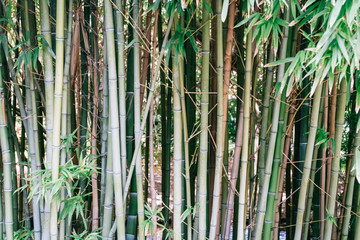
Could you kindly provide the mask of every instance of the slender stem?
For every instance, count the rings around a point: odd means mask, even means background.
[[[174,151],[173,155],[174,185],[173,202],[174,206],[173,215],[173,232],[174,240],[181,240],[182,238],[181,218],[182,210],[182,166],[183,156],[182,151],[183,147],[183,143],[182,139],[183,135],[182,128],[182,120],[181,97],[180,90],[181,92],[180,76],[178,75],[182,74],[179,66],[181,59],[180,59],[178,64],[175,59],[175,47],[173,47],[172,50],[173,76],[173,101],[174,123]],[[175,28],[178,23],[178,18],[176,17],[173,24],[172,29],[173,34],[175,34]]]
[[[335,216],[335,208],[337,196],[338,180],[339,171],[340,167],[341,147],[342,138],[345,121],[346,94],[347,88],[347,83],[343,80],[340,85],[340,89],[339,94],[337,101],[336,111],[335,132],[335,138],[334,157],[331,163],[331,174],[329,192],[328,202],[327,207],[329,216]],[[333,223],[329,218],[326,222],[325,226],[324,239],[330,239],[332,235],[332,231]]]
[[[11,162],[9,145],[8,136],[8,130],[5,107],[4,88],[2,70],[3,66],[1,61],[0,63],[0,69],[1,67],[0,76],[0,124],[1,148],[3,168],[4,172],[3,171],[4,179],[3,181],[4,185],[4,192],[5,214],[5,223],[6,239],[12,240],[14,235],[13,226],[13,213],[12,208],[13,200],[12,193],[13,195],[12,177]]]
[[[318,124],[318,119],[320,106],[320,102],[322,90],[322,85],[318,85],[314,95],[311,113],[309,134],[308,137],[307,146],[304,165],[300,191],[297,209],[297,213],[295,234],[294,239],[299,240],[301,239],[303,224],[305,208],[307,191],[308,191],[308,187],[312,160],[315,142],[316,133]]]
[[[222,1],[217,1],[216,6],[216,32],[217,36],[216,55],[217,60],[216,64],[217,76],[217,119],[216,142],[216,153],[215,172],[214,179],[213,198],[211,214],[210,231],[209,235],[209,239],[211,240],[215,239],[216,235],[216,229],[218,222],[218,213],[220,201],[221,184],[222,172],[222,168],[223,144],[222,146],[223,139],[222,135],[223,131],[223,125],[221,124],[223,120],[223,56],[223,43],[222,22],[221,18],[222,6]]]
[[[114,181],[115,205],[115,212],[117,224],[117,235],[119,239],[125,239],[125,219],[123,199],[121,166],[120,147],[119,124],[118,103],[117,80],[117,75],[115,59],[115,51],[114,28],[113,18],[112,7],[110,0],[105,0],[104,4],[105,8],[105,27],[107,46],[108,67],[109,87],[109,100],[111,105],[110,114],[111,122],[110,126],[111,130],[111,138],[112,144],[111,148],[112,152],[113,169]]]
[[[247,168],[248,163],[249,147],[249,137],[250,117],[251,97],[250,99],[251,85],[251,81],[252,57],[252,28],[247,36],[246,49],[246,55],[245,78],[244,92],[243,123],[243,135],[241,156],[240,179],[240,187],[239,192],[244,194],[239,194],[239,203],[238,222],[237,239],[245,239],[246,219],[246,202],[245,193],[247,190],[247,180],[246,178],[248,169]]]
[[[201,130],[200,137],[199,161],[198,174],[198,180],[199,184],[198,193],[199,212],[198,233],[199,231],[198,238],[200,240],[206,240],[206,230],[207,210],[206,206],[207,204],[206,200],[207,196],[207,175],[208,141],[208,123],[209,101],[209,75],[210,45],[210,12],[208,7],[205,6],[210,5],[210,0],[204,0],[203,7],[203,22],[204,26],[202,32],[203,36],[202,49],[201,55],[202,55],[201,87],[201,115],[200,126]]]

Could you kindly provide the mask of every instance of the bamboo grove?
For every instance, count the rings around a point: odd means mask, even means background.
[[[222,0],[148,0],[1,0],[0,5],[0,200],[0,239],[16,239],[55,240],[60,239],[192,239],[196,240],[233,239],[360,239],[360,0]]]

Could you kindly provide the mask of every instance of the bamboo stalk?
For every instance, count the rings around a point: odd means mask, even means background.
[[[282,155],[282,159],[280,175],[279,179],[278,192],[275,217],[274,225],[273,236],[274,239],[278,239],[279,233],[279,228],[281,211],[282,205],[281,207],[284,185],[284,179],[288,165],[288,161],[290,158],[289,154],[293,131],[294,121],[295,108],[293,107],[294,101],[292,101],[290,107],[289,105],[288,120],[288,126],[287,126],[285,139],[284,148]]]
[[[112,153],[113,167],[114,184],[115,202],[115,212],[117,224],[117,235],[119,239],[125,239],[125,219],[123,199],[122,184],[121,163],[120,150],[119,145],[120,147],[119,124],[117,82],[116,64],[114,60],[115,58],[114,24],[113,22],[112,7],[110,0],[105,0],[104,4],[105,8],[105,28],[107,45],[107,49],[109,80],[109,99],[111,106],[110,112],[111,126]]]
[[[244,105],[242,104],[240,108],[240,111],[238,124],[236,134],[235,151],[234,149],[233,163],[231,173],[231,179],[229,185],[227,204],[224,223],[223,238],[226,240],[228,240],[230,235],[231,220],[234,210],[234,200],[236,187],[236,183],[238,179],[238,176],[240,164],[240,157],[241,151],[243,144],[243,129],[244,123],[243,125],[244,117]]]
[[[141,63],[140,58],[140,49],[139,36],[136,31],[135,31],[134,38],[134,100],[134,126],[135,142],[141,141],[140,124],[141,126],[141,110],[140,87],[140,67]],[[144,196],[143,191],[142,168],[141,157],[140,152],[134,154],[136,161],[136,175],[137,197],[137,201],[138,223],[140,227],[144,220]],[[139,18],[139,0],[134,0],[132,5],[133,9],[132,15],[134,23],[135,30],[139,27],[140,27]],[[145,238],[144,232],[142,226],[139,229],[139,239],[144,240]]]
[[[103,86],[102,95],[102,105],[101,128],[101,171],[101,186],[100,207],[101,205],[100,214],[101,217],[100,222],[100,226],[104,226],[105,210],[106,210],[105,205],[106,192],[107,180],[107,167],[108,155],[112,152],[107,148],[112,145],[108,144],[108,139],[109,132],[108,134],[109,112],[109,98],[108,75],[108,71],[107,67],[108,63],[107,58],[106,35],[104,33],[104,44],[103,49],[104,53],[103,66],[103,73],[102,88]],[[111,178],[113,178],[112,173],[112,165],[111,168]],[[106,232],[103,236],[107,236]],[[111,189],[113,188],[111,185]]]
[[[223,115],[223,64],[223,46],[222,23],[221,17],[222,7],[222,2],[217,0],[216,7],[216,38],[217,42],[216,49],[216,54],[217,62],[216,60],[217,82],[217,118],[216,141],[216,154],[215,171],[214,178],[213,195],[210,226],[209,239],[211,240],[215,239],[216,232],[216,228],[218,223],[218,212],[220,201],[221,184],[222,172],[222,165],[223,147],[222,145],[223,139],[222,135],[223,131],[222,127]]]
[[[247,191],[247,181],[246,177],[247,175],[248,167],[249,143],[250,114],[251,100],[250,96],[251,88],[251,72],[253,60],[252,53],[252,28],[247,36],[246,49],[246,60],[245,73],[244,98],[244,105],[243,110],[244,113],[243,118],[243,130],[244,128],[242,139],[243,137],[242,143],[240,175],[240,185],[239,192],[244,194],[239,194],[239,209],[237,235],[237,239],[245,239],[246,221],[246,202],[245,194]]]
[[[266,156],[266,141],[268,129],[269,108],[270,102],[270,96],[271,88],[273,80],[273,75],[274,67],[270,67],[266,69],[266,78],[265,87],[263,95],[263,99],[262,116],[259,141],[260,141],[260,146],[258,158],[259,180],[259,186],[260,194],[261,194],[264,177],[265,162]],[[268,58],[267,62],[269,63],[274,61],[274,51],[270,48],[269,47],[268,54]]]
[[[183,239],[181,235],[182,231],[181,224],[182,224],[181,217],[182,211],[181,207],[182,203],[182,164],[182,160],[183,156],[182,153],[183,144],[182,139],[183,135],[182,128],[182,116],[181,101],[181,97],[180,90],[181,92],[180,75],[182,73],[179,66],[181,59],[177,64],[175,60],[175,49],[173,46],[172,51],[173,75],[173,101],[174,123],[174,145],[173,162],[174,178],[173,176],[174,182],[173,205],[174,203],[173,212],[173,236],[174,240],[178,240]],[[176,17],[173,24],[172,29],[173,34],[175,34],[175,28],[178,23],[178,19]]]
[[[103,226],[102,237],[109,240],[113,238],[109,237],[111,226],[113,215],[114,190],[113,182],[114,182],[113,169],[112,144],[111,132],[110,128],[107,134],[108,134],[108,149],[106,169],[106,183],[105,192],[104,207]],[[107,122],[111,123],[110,117],[109,117]]]
[[[152,79],[151,86],[149,90],[149,93],[141,125],[140,130],[140,134],[138,135],[142,136],[146,122],[147,117],[149,112],[151,100],[153,97],[153,95],[155,87],[155,81],[158,77],[162,59],[165,51],[165,47],[171,29],[170,26],[172,25],[175,13],[174,15],[173,13],[170,17],[168,24],[167,32],[166,32],[162,46],[162,50],[160,52],[157,64],[154,73],[154,79]],[[124,190],[124,198],[126,198],[129,189],[130,183],[135,166],[135,160],[136,160],[135,156],[139,153],[141,145],[141,141],[136,141],[135,146],[134,155],[132,159],[130,167],[128,173],[127,179]]]
[[[53,124],[53,115],[54,93],[54,75],[53,70],[52,57],[48,49],[44,47],[43,51],[44,79],[45,87],[46,103],[45,109],[46,111],[46,132],[47,136],[46,149],[46,164],[48,169],[52,168],[51,164],[52,158],[52,146]],[[41,32],[44,36],[44,39],[48,42],[50,49],[52,45],[51,38],[51,34],[49,14],[49,8],[48,4],[46,0],[41,0],[40,2],[41,28]],[[44,218],[42,227],[43,231],[42,239],[46,240],[50,238],[49,226],[50,222],[50,202],[45,201]]]
[[[280,109],[280,105],[281,91],[277,91],[279,92],[275,96],[275,101],[273,105],[272,114],[272,121],[271,130],[268,149],[265,167],[264,172],[264,180],[262,188],[260,191],[260,196],[258,200],[257,213],[255,223],[255,231],[252,235],[252,239],[261,239],[265,215],[266,205],[266,201],[269,189],[271,172],[274,158],[274,154],[276,142],[276,137],[278,130],[279,115]],[[285,28],[282,42],[280,50],[279,59],[284,59],[286,56],[286,52],[288,39],[289,29]],[[277,77],[277,83],[281,83],[283,79],[285,70],[285,64],[281,64],[278,68]],[[290,13],[286,10],[286,20],[289,20]]]
[[[271,176],[268,196],[267,199],[267,204],[265,216],[264,233],[264,239],[271,239],[272,235],[271,232],[273,225],[274,214],[275,210],[274,207],[277,208],[276,199],[276,192],[278,188],[279,179],[280,163],[282,160],[283,138],[283,134],[284,126],[286,126],[285,117],[286,107],[284,103],[281,103],[280,110],[278,125],[278,130],[275,148],[274,159]],[[282,102],[286,100],[285,91],[282,95]]]
[[[334,157],[331,163],[331,174],[329,192],[328,202],[327,207],[328,211],[328,215],[333,216],[335,215],[335,207],[337,194],[338,178],[339,170],[340,166],[341,144],[344,125],[345,120],[344,119],[345,115],[346,99],[347,84],[344,79],[340,84],[340,90],[339,95],[337,101],[336,111],[335,132],[335,138]],[[325,224],[324,239],[330,239],[332,234],[333,221],[328,219]],[[336,84],[334,87],[336,88]]]
[[[8,132],[7,121],[5,113],[5,109],[4,88],[2,70],[3,66],[1,61],[0,64],[0,69],[1,67],[0,76],[0,119],[0,130],[1,142],[0,140],[1,146],[2,158],[4,173],[4,178],[3,182],[4,186],[4,200],[5,205],[4,212],[5,218],[4,216],[5,225],[6,239],[12,240],[14,235],[13,226],[13,217],[14,219],[12,208],[13,201],[12,198],[13,190],[12,181],[12,177],[11,162],[9,145],[8,138]]]
[[[316,88],[313,100],[310,122],[310,128],[308,138],[306,153],[304,165],[303,174],[299,196],[298,206],[297,207],[297,211],[296,226],[294,239],[301,239],[303,223],[305,207],[306,199],[306,194],[308,190],[308,186],[311,168],[312,158],[314,149],[316,133],[317,129],[319,112],[320,106],[320,102],[322,90],[321,85],[318,85]]]
[[[121,12],[123,8],[121,0],[117,0],[116,5],[118,8],[116,12],[117,33],[118,55],[118,63],[117,67],[118,71],[119,91],[119,100],[120,122],[120,144],[121,152],[122,174],[123,188],[125,187],[126,177],[126,160],[127,156],[126,151],[126,136],[127,132],[126,125],[126,104],[125,81],[125,66],[124,47],[125,43],[124,34],[124,24],[123,13]]]
[[[314,187],[317,162],[319,150],[320,145],[316,145],[314,148],[313,157],[314,160],[312,161],[311,168],[310,179],[311,183],[308,190],[307,195],[306,207],[305,211],[304,224],[303,235],[303,239],[308,239],[309,233],[310,217],[313,205],[314,191],[315,185]],[[321,126],[321,123],[323,118],[323,114],[324,108],[323,109],[324,104],[324,100],[325,99],[321,98],[320,103],[319,115],[318,120],[318,126]],[[322,90],[323,92],[325,91],[325,87],[324,85]],[[313,235],[315,235],[315,231],[313,228]],[[312,211],[315,212],[315,209]],[[315,215],[315,213],[312,214]],[[314,220],[314,215],[313,218]]]
[[[190,157],[189,150],[189,139],[188,135],[187,118],[185,101],[184,84],[184,80],[183,78],[184,74],[183,64],[183,60],[179,60],[179,69],[180,93],[181,107],[183,130],[184,145],[185,167],[185,182],[186,206],[188,209],[191,208],[191,198],[190,177],[190,172],[189,155]],[[187,238],[191,239],[192,233],[192,223],[191,216],[190,214],[187,218]]]
[[[326,132],[328,128],[328,123],[329,103],[328,91],[329,93],[329,84],[330,83],[326,82],[324,100],[324,110],[323,121],[324,131]],[[327,161],[326,157],[327,153],[327,149],[326,148],[322,148],[322,159],[321,176],[320,185],[321,189],[325,190],[326,188],[326,167]],[[320,214],[319,218],[321,219],[325,219],[325,213],[326,199],[325,192],[321,190],[320,197]],[[323,239],[323,237],[325,225],[324,221],[320,221],[320,239]]]
[[[37,106],[36,101],[34,81],[33,70],[33,65],[30,60],[25,67],[25,82],[28,87],[26,90],[26,111],[28,118],[28,141],[31,141],[33,143],[29,143],[29,149],[31,161],[31,174],[35,174],[36,170],[41,169],[40,151],[39,147],[38,124],[37,114],[36,112]],[[33,207],[34,236],[36,240],[41,239],[41,213],[40,215],[41,207],[41,199],[39,199],[38,193],[35,193],[32,201]],[[29,4],[27,0],[23,1],[24,7],[24,30],[26,34],[30,33],[29,7],[28,4]],[[34,189],[37,189],[39,182],[37,178],[33,183]],[[31,42],[27,40],[26,45],[29,48],[31,48]]]
[[[62,103],[61,98],[63,90],[63,82],[64,60],[64,50],[65,44],[64,42],[65,38],[64,34],[65,16],[65,1],[58,1],[56,7],[56,56],[55,79],[54,104],[54,118],[53,144],[52,167],[52,180],[55,181],[58,179],[59,173],[59,166],[60,144],[61,144],[60,137],[61,110]],[[52,240],[56,240],[58,236],[58,229],[57,225],[58,215],[58,199],[56,195],[55,195],[51,202],[50,230],[50,235]]]

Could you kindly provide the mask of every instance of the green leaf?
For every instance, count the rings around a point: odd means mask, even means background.
[[[295,60],[295,57],[288,57],[290,58],[286,58],[276,61],[266,64],[265,67],[272,67],[287,63],[292,62]]]
[[[338,45],[344,57],[348,63],[349,64],[350,64],[350,60],[347,50],[345,46],[345,42],[344,39],[340,38],[342,37],[337,36],[337,39],[336,37]]]
[[[326,209],[328,216],[328,220],[331,221],[337,228],[337,224],[336,221],[333,216],[329,213],[328,209]]]
[[[329,25],[331,27],[332,27],[338,18],[339,15],[342,8],[342,5],[346,2],[343,0],[337,0],[335,6],[334,6],[330,16]]]
[[[157,10],[161,1],[162,0],[157,0],[152,4],[150,5],[146,11],[147,12],[151,10],[154,12]]]
[[[222,9],[221,18],[222,22],[226,22],[225,21],[227,17],[229,5],[229,0],[224,0]]]
[[[282,84],[280,83],[282,82],[277,82],[274,88],[275,90],[275,95],[276,97],[279,93],[279,89],[280,90]]]
[[[250,21],[250,20],[254,18],[257,19],[254,21],[257,21],[258,20],[260,16],[259,15],[261,14],[257,13],[255,13],[246,18],[241,21],[234,26],[234,28],[240,27],[241,26],[245,24]]]
[[[132,41],[125,46],[125,50],[129,49],[134,43],[135,43],[136,39],[133,39]]]

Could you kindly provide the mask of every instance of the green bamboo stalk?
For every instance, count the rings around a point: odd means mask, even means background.
[[[106,168],[106,185],[105,189],[106,193],[105,192],[104,209],[103,224],[102,237],[109,240],[112,239],[109,235],[112,222],[113,214],[113,204],[114,196],[113,175],[113,170],[112,153],[111,130],[109,130],[108,133],[108,152],[106,160],[107,161]],[[110,124],[111,120],[107,119]]]
[[[135,142],[134,137],[134,64],[128,64],[127,68],[126,89],[127,93],[126,100],[126,108],[127,114],[126,123],[127,155],[127,162],[128,168],[131,164],[131,160],[133,159]],[[126,239],[131,240],[136,239],[137,231],[137,201],[136,178],[132,176],[131,181],[130,194],[128,205],[129,205],[128,212],[127,224],[126,229]],[[127,62],[134,62],[134,51],[132,46],[129,50],[128,55]],[[129,32],[128,41],[129,42],[133,41],[133,37],[135,32],[130,24],[127,26],[131,27]],[[126,199],[127,194],[124,188],[124,199]],[[130,15],[133,9],[132,10],[131,6],[129,13]],[[130,1],[130,6],[132,5],[132,1]]]
[[[125,43],[124,34],[124,22],[122,10],[123,8],[121,0],[117,0],[116,3],[118,9],[116,12],[117,34],[118,56],[118,63],[117,67],[118,71],[119,91],[119,100],[120,122],[120,144],[121,152],[122,172],[123,188],[125,187],[126,179],[126,160],[127,156],[126,151],[126,104],[125,81],[125,77],[124,48]]]
[[[16,156],[18,160],[19,165],[20,179],[20,186],[24,186],[26,183],[25,181],[24,168],[20,163],[24,163],[23,157],[21,153],[20,154],[21,149],[17,136],[15,129],[14,122],[12,121],[8,121],[8,124],[9,130],[13,139],[13,142],[15,146],[16,152]],[[19,201],[22,201],[24,205],[25,215],[25,226],[29,228],[30,228],[30,213],[28,199],[28,189],[25,188],[22,192],[22,198],[19,199]],[[6,108],[7,112],[8,119],[10,119],[11,112],[11,108]],[[20,217],[22,218],[22,210],[20,213]]]
[[[289,125],[284,124],[284,128],[283,132],[287,133],[286,134],[284,142],[284,146],[282,154],[282,160],[279,181],[277,197],[277,201],[274,224],[273,235],[274,240],[277,240],[279,237],[279,228],[281,216],[283,202],[282,200],[284,189],[284,177],[288,168],[289,168],[288,162],[290,157],[289,155],[291,144],[292,139],[294,122],[293,120],[295,112],[293,96],[292,96],[290,101],[291,101],[290,105],[289,105],[287,113],[288,113],[287,120],[287,124]]]
[[[183,128],[184,147],[185,165],[185,180],[186,206],[189,210],[190,209],[192,205],[191,204],[190,171],[189,160],[190,155],[189,148],[189,139],[188,134],[187,119],[187,115],[185,102],[184,83],[184,78],[183,80],[184,74],[183,63],[183,59],[179,59],[179,68],[180,92],[181,108]],[[187,218],[187,238],[192,239],[192,226],[191,213]]]
[[[316,145],[314,151],[313,155],[313,159],[314,159],[311,165],[311,171],[310,176],[311,184],[309,185],[309,189],[307,195],[306,210],[304,220],[303,239],[308,239],[309,231],[310,220],[312,208],[312,205],[315,209],[315,206],[313,206],[314,193],[315,188],[314,183],[319,184],[315,182],[315,178],[316,170],[318,161],[317,160],[318,158],[320,145]],[[318,119],[318,126],[322,126],[321,125],[323,119],[324,105],[324,99],[322,98],[320,102],[319,116]],[[315,217],[315,210],[314,208],[313,210],[313,218],[316,222]],[[322,90],[324,95],[325,88],[325,85],[323,85],[323,89]],[[315,235],[313,231],[313,237]]]
[[[171,121],[172,123],[171,114],[171,101],[172,91],[171,82],[165,78],[164,66],[163,65],[160,71],[161,91],[160,105],[161,103],[161,127],[162,131],[161,138],[161,145],[162,153],[161,158],[162,162],[161,167],[162,168],[161,181],[162,201],[164,206],[162,213],[165,219],[164,226],[165,228],[169,228],[169,211],[170,185],[170,161],[171,127]],[[158,51],[160,52],[163,43],[162,18],[161,14],[159,14],[158,21],[158,34],[159,47]],[[169,72],[169,79],[172,79],[171,72]],[[164,233],[162,239],[166,240],[165,239],[166,235]],[[159,12],[161,9],[161,2],[159,6]],[[170,62],[169,67],[171,69]]]
[[[48,48],[44,47],[43,52],[43,56],[44,76],[46,104],[45,108],[46,114],[46,132],[47,136],[46,149],[46,166],[49,170],[53,167],[51,165],[52,155],[52,146],[53,124],[54,85],[54,77],[53,70],[52,57]],[[40,0],[40,8],[41,22],[40,20],[41,28],[41,32],[44,37],[44,39],[48,44],[51,49],[52,44],[51,39],[51,34],[49,14],[49,8],[47,0]],[[44,218],[42,227],[43,231],[42,239],[46,240],[50,238],[49,226],[50,214],[50,202],[45,200]]]
[[[171,26],[173,22],[174,17],[174,13],[170,17],[166,34],[165,35],[164,40],[162,45],[162,49],[160,52],[157,64],[154,71],[154,78],[152,79],[146,106],[145,107],[144,115],[141,124],[140,129],[139,136],[142,136],[145,126],[147,117],[149,112],[151,100],[152,100],[154,91],[155,89],[155,81],[158,77],[162,59],[165,51],[165,47],[170,31],[171,28],[168,26]],[[133,157],[131,161],[130,167],[128,173],[128,175],[124,190],[124,201],[126,199],[133,173],[135,166],[136,160],[136,156],[138,156],[140,150],[141,144],[141,139],[137,139],[139,140],[135,142],[135,148]]]
[[[221,19],[222,2],[217,0],[216,7],[216,32],[217,38],[216,53],[217,63],[216,61],[217,77],[217,119],[216,142],[216,156],[215,169],[213,195],[213,200],[212,205],[209,238],[211,240],[215,239],[216,231],[216,227],[218,223],[218,212],[220,201],[221,183],[220,185],[222,174],[222,162],[223,148],[222,144],[223,138],[222,136],[223,132],[222,130],[223,110],[223,49],[222,21]]]
[[[156,209],[157,204],[156,193],[155,185],[154,166],[154,138],[153,134],[154,116],[154,105],[152,102],[149,115],[150,124],[149,128],[150,132],[149,137],[149,173],[150,189],[151,207],[154,212]],[[157,216],[153,214],[152,219],[153,228],[152,239],[156,240],[157,234]]]
[[[12,196],[13,192],[11,163],[9,143],[8,140],[8,131],[6,115],[4,115],[6,106],[4,96],[4,88],[2,70],[3,65],[1,61],[0,63],[0,69],[1,67],[0,76],[0,119],[0,129],[2,158],[4,173],[3,172],[4,178],[4,191],[5,215],[4,219],[5,221],[5,225],[6,239],[11,240],[13,239],[14,232],[13,229],[13,209],[12,205],[13,203]]]
[[[182,200],[182,165],[183,153],[182,155],[183,144],[182,139],[183,135],[182,128],[182,119],[181,98],[180,92],[181,90],[180,77],[179,75],[183,73],[179,70],[180,60],[177,64],[175,58],[175,47],[173,47],[172,50],[173,78],[173,101],[174,123],[174,150],[173,157],[174,183],[173,202],[174,206],[173,211],[173,236],[174,240],[178,240],[182,239],[181,232],[182,234],[181,220],[182,208],[181,210]],[[175,34],[175,28],[178,23],[178,19],[179,18],[175,17],[174,22],[172,29],[173,34]]]
[[[303,239],[308,239],[309,235],[310,227],[310,220],[313,203],[314,195],[314,186],[313,182],[315,182],[315,178],[316,168],[317,161],[313,161],[311,165],[311,169],[310,178],[311,184],[309,185],[308,196],[307,195],[306,209],[304,219]],[[319,147],[320,146],[315,146],[315,149],[313,154],[313,158],[316,159],[318,155]],[[312,211],[314,212],[313,214],[315,215],[315,209]],[[313,220],[314,219],[316,221],[314,216]]]
[[[347,84],[344,79],[340,84],[340,90],[338,93],[339,95],[337,101],[336,117],[335,128],[335,138],[334,157],[331,163],[331,174],[329,191],[329,195],[327,207],[328,211],[328,215],[334,216],[335,212],[335,207],[337,194],[338,180],[339,171],[340,165],[340,161],[341,147],[342,137],[344,126],[344,122],[346,102],[346,98]],[[325,226],[324,239],[331,239],[333,223],[329,218],[326,222]]]
[[[64,59],[65,35],[64,37],[65,15],[65,1],[58,1],[56,5],[57,10],[56,15],[56,56],[55,79],[54,104],[54,119],[53,144],[52,167],[52,180],[54,181],[58,180],[59,172],[60,143],[61,145],[60,136],[61,114],[61,108],[62,104],[61,100],[63,89]],[[58,199],[56,194],[51,202],[50,232],[51,239],[56,240],[58,236],[58,228],[57,224],[58,218]]]
[[[170,26],[172,26],[175,14],[173,13],[170,17],[168,24],[167,32],[166,32],[162,46],[157,63],[155,67],[153,78],[151,82],[151,86],[150,86],[148,98],[140,128],[140,135],[141,137],[144,132],[145,125],[147,121],[146,120],[149,112],[151,100],[152,100],[154,91],[155,89],[155,83],[159,75],[160,66],[162,65],[161,61],[164,55],[165,49],[165,48],[167,41],[171,28]],[[124,200],[127,196],[128,191],[129,189],[130,183],[135,166],[135,160],[136,160],[135,156],[139,153],[141,145],[141,141],[139,140],[140,141],[136,141],[135,146],[134,156],[133,156],[130,167],[128,173],[126,184],[124,190]]]
[[[141,110],[140,87],[140,68],[141,64],[140,59],[140,49],[139,36],[136,30],[134,36],[134,124],[135,142],[140,142],[141,140],[140,128],[141,122]],[[134,154],[136,161],[136,175],[137,197],[138,223],[140,227],[144,220],[144,200],[143,189],[142,170],[141,157],[140,152]],[[134,0],[132,5],[133,9],[132,18],[133,16],[135,31],[140,25],[139,20],[139,0]],[[144,231],[145,230],[141,227],[139,229],[139,239],[144,240],[145,238]]]
[[[280,110],[278,125],[278,131],[276,141],[274,157],[270,182],[269,191],[267,199],[267,204],[265,216],[264,231],[264,239],[271,239],[272,237],[271,231],[273,226],[274,212],[277,205],[275,199],[276,193],[278,189],[278,182],[280,170],[280,165],[282,157],[282,150],[283,145],[282,145],[284,125],[286,126],[285,122],[284,122],[286,106],[284,103],[281,103]],[[281,101],[284,102],[286,99],[285,92],[283,92]]]
[[[240,185],[239,192],[242,193],[239,197],[238,227],[237,228],[237,239],[245,239],[246,219],[246,200],[245,193],[247,190],[247,171],[249,147],[249,136],[250,114],[251,100],[250,96],[251,88],[251,82],[252,56],[252,30],[250,30],[248,36],[247,34],[246,51],[245,81],[244,90],[244,104],[243,127],[243,137],[241,157],[240,178]]]
[[[191,205],[194,205],[195,201],[194,197],[195,195],[195,181],[197,169],[197,165],[195,161],[191,161],[196,157],[196,152],[197,142],[198,136],[192,136],[193,132],[194,133],[196,121],[196,94],[193,93],[196,92],[196,84],[197,78],[196,71],[197,67],[196,60],[196,53],[194,49],[191,44],[191,40],[187,40],[184,44],[185,45],[186,59],[184,67],[185,73],[184,72],[186,90],[189,92],[185,94],[186,110],[187,115],[188,135],[192,137],[190,137],[189,142],[190,176],[191,200]],[[189,29],[194,31],[197,29],[196,24],[196,13],[194,3],[191,3],[185,10],[185,19],[188,19],[187,25]]]
[[[272,118],[271,123],[272,123],[269,142],[268,150],[267,155],[264,172],[264,180],[262,188],[260,191],[260,196],[258,200],[257,213],[255,223],[255,227],[253,235],[252,233],[252,238],[257,240],[261,239],[265,215],[266,205],[269,187],[270,183],[270,179],[274,158],[274,154],[276,143],[276,137],[278,130],[279,114],[280,110],[281,92],[279,90],[275,96],[275,101],[273,105],[272,114]],[[287,45],[288,39],[289,29],[285,27],[281,46],[280,50],[279,59],[284,59],[286,56]],[[278,68],[277,77],[277,83],[281,83],[284,77],[285,68],[285,64],[281,64]],[[289,20],[290,12],[285,9],[285,18],[287,21]]]
[[[314,150],[315,140],[318,122],[321,95],[322,91],[321,85],[318,85],[314,95],[311,113],[310,124],[310,128],[309,132],[306,152],[302,178],[298,204],[297,209],[296,226],[294,239],[300,240],[301,239],[303,223],[307,190],[308,192],[308,186],[311,168],[312,159]]]
[[[122,188],[121,163],[120,150],[119,145],[120,147],[119,124],[118,104],[117,83],[117,75],[116,71],[115,54],[114,27],[111,1],[107,0],[104,2],[105,10],[104,14],[105,18],[105,27],[107,46],[108,67],[109,75],[109,99],[111,106],[110,113],[111,123],[111,127],[112,152],[113,168],[114,182],[115,204],[115,212],[117,224],[117,235],[119,239],[125,239],[125,222],[124,209]]]
[[[228,236],[230,232],[231,220],[232,215],[238,216],[238,211],[239,205],[234,203],[238,203],[239,200],[237,195],[234,194],[234,190],[239,188],[239,184],[240,179],[238,177],[239,174],[240,156],[242,145],[242,131],[240,134],[240,127],[244,124],[240,121],[243,121],[243,106],[242,102],[239,97],[237,100],[237,116],[239,116],[237,119],[237,137],[239,133],[238,142],[235,144],[239,151],[235,162],[235,151],[234,156],[233,164],[237,161],[237,170],[232,168],[232,189],[229,193],[236,195],[232,199],[228,198],[231,205],[227,204],[230,206],[232,205],[232,209],[230,209],[230,213],[228,219],[225,227],[227,228]],[[243,63],[244,55],[244,43],[245,25],[243,25],[235,29],[235,35],[238,46],[236,65],[237,73],[237,85],[238,83],[237,92],[237,96],[243,97],[243,89],[245,78],[245,67]],[[243,9],[244,1],[240,0],[240,1],[236,9],[240,12],[237,15],[238,19],[237,22],[242,21],[245,16],[243,14]],[[237,239],[238,219],[239,218],[235,217],[232,223],[233,227],[233,239],[236,240]]]
[[[109,106],[109,100],[108,73],[107,64],[108,66],[107,55],[106,38],[106,34],[104,34],[104,44],[103,49],[104,53],[103,64],[103,79],[102,84],[103,88],[102,95],[103,102],[102,107],[101,130],[101,185],[100,206],[104,206],[104,207],[101,207],[100,212],[101,219],[100,220],[100,226],[103,226],[104,224],[105,200],[107,181],[107,170],[106,172],[107,167],[108,155],[110,152],[108,149],[109,145],[108,140]],[[112,171],[112,165],[111,167],[111,173]],[[111,178],[113,177],[111,174]]]
[[[227,203],[229,188],[229,180],[228,175],[224,173],[222,180],[222,184],[221,203],[221,222],[220,220],[221,225],[221,229],[220,229],[218,235],[220,235],[220,231],[224,228],[223,223],[224,225],[226,215],[227,207]],[[223,162],[224,168],[227,174],[228,173],[229,173],[229,127],[230,126],[226,125],[224,149]],[[220,226],[220,224],[219,223],[219,228]]]
[[[61,117],[61,137],[65,137],[70,134],[68,124],[69,115],[71,114],[68,108],[68,104],[70,101],[69,96],[70,98],[70,68],[71,50],[72,34],[73,12],[73,0],[69,1],[68,19],[66,40],[65,59],[64,65],[63,80],[63,89]],[[67,157],[69,153],[66,152],[66,148],[62,147],[60,155],[60,164],[63,165],[68,161]],[[65,238],[65,219],[60,220],[59,236],[60,240]],[[61,187],[61,200],[64,200],[66,196],[65,189]],[[64,201],[60,205],[60,212],[62,211],[64,206]]]
[[[207,215],[206,201],[207,193],[207,175],[208,141],[208,123],[209,101],[209,77],[210,45],[210,12],[208,7],[206,7],[210,5],[210,0],[204,0],[203,7],[203,14],[202,25],[203,23],[202,35],[203,39],[202,44],[202,49],[201,54],[202,58],[201,79],[201,108],[200,129],[202,130],[200,134],[200,140],[198,176],[199,187],[198,188],[198,202],[199,206],[198,239],[201,240],[206,240],[207,223],[206,225]]]
[[[31,161],[31,174],[33,174],[37,169],[41,169],[41,165],[39,144],[37,115],[36,111],[37,107],[36,100],[35,88],[33,72],[33,66],[30,60],[25,67],[25,82],[28,87],[26,90],[26,110],[28,117],[28,126],[29,130],[28,135],[28,141],[30,141],[34,144],[29,143],[29,149]],[[38,197],[38,193],[35,193],[33,200],[33,210],[34,218],[33,216],[34,226],[34,234],[36,240],[41,238],[41,217],[40,212],[41,204]],[[26,34],[30,33],[29,6],[29,2],[26,0],[23,2],[24,6],[24,30]],[[33,184],[35,190],[39,184],[38,180],[34,180]],[[31,42],[27,40],[26,45],[29,49],[31,46]]]
[[[260,132],[260,144],[258,165],[259,173],[259,185],[260,195],[261,193],[263,184],[266,154],[266,142],[268,127],[269,110],[270,100],[270,96],[273,79],[273,75],[274,67],[270,67],[266,69],[266,75],[265,86],[263,96],[262,118]],[[267,62],[270,63],[274,61],[274,52],[269,46],[268,54],[268,58]]]

